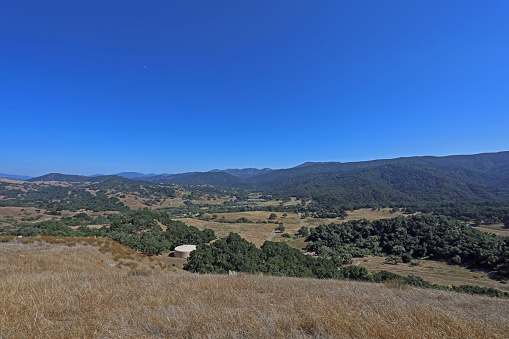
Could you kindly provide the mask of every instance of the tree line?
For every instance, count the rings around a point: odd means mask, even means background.
[[[376,272],[370,274],[365,267],[351,265],[341,267],[342,262],[338,257],[326,258],[319,257],[315,258],[289,246],[285,243],[273,242],[266,241],[260,248],[242,238],[237,233],[231,233],[226,237],[222,238],[210,244],[203,244],[199,246],[190,255],[184,269],[191,272],[200,273],[229,274],[234,272],[261,273],[270,275],[307,278],[352,280],[378,283],[392,280],[398,283],[423,288],[430,288],[497,297],[509,297],[509,293],[495,289],[468,285],[449,287],[430,283],[418,276],[410,275],[405,277],[397,274],[385,271]]]

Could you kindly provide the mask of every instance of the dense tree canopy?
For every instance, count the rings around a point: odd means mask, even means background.
[[[92,229],[85,226],[75,230],[68,226],[65,221],[51,220],[38,223],[28,224],[22,224],[19,230],[12,232],[17,235],[28,236],[44,235],[57,236],[105,236],[141,252],[150,255],[159,255],[161,252],[173,250],[176,246],[183,244],[204,244],[216,238],[213,230],[207,229],[201,231],[195,227],[186,225],[182,222],[172,220],[168,214],[163,212],[156,212],[148,210],[137,210],[110,216],[111,226],[98,229]],[[162,225],[167,229],[163,231],[161,226]]]
[[[326,225],[322,225],[312,230],[308,238],[307,249],[323,256],[331,256],[338,255],[343,257],[360,256],[371,254],[377,255],[381,254],[401,256],[405,253],[415,258],[428,257],[432,259],[446,260],[456,264],[462,264],[496,270],[503,276],[508,277],[504,269],[507,265],[509,259],[508,255],[509,238],[502,237],[482,232],[472,228],[455,219],[441,216],[427,215],[400,217],[370,222],[366,220],[356,220],[339,224],[333,223]]]

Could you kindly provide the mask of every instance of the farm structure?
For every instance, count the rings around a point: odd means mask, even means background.
[[[189,257],[190,253],[195,250],[196,250],[196,245],[182,245],[177,247],[176,247],[174,251],[174,256],[178,258],[185,258]]]

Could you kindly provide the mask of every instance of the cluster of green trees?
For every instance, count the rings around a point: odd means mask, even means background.
[[[495,270],[500,277],[509,278],[509,238],[486,233],[474,229],[455,219],[443,216],[427,215],[417,215],[375,221],[359,220],[351,221],[340,224],[333,223],[312,229],[308,239],[307,250],[326,257],[337,256],[347,259],[353,256],[378,255],[382,254],[415,258],[427,257],[436,260],[446,260],[453,264],[461,264]]]
[[[187,226],[183,222],[171,220],[170,216],[166,213],[147,210],[139,210],[137,211],[114,216],[113,215],[111,224],[108,230],[108,237],[143,253],[150,255],[157,255],[163,252],[172,250],[177,246],[183,244],[200,244],[209,242],[215,238],[214,231],[209,229],[202,231],[193,226]],[[159,224],[166,226],[166,230],[164,232]]]
[[[104,215],[96,216],[91,216],[86,213],[81,212],[76,214],[73,216],[68,216],[60,218],[60,222],[66,224],[64,225],[73,226],[96,225],[101,225],[108,224],[110,221],[109,217]]]
[[[18,188],[10,189],[4,185],[0,186],[0,195],[5,196],[0,202],[0,206],[31,206],[56,211],[66,210],[75,211],[81,209],[91,210],[95,212],[104,211],[126,211],[130,208],[125,206],[117,197],[109,197],[103,192],[92,193],[83,188],[48,185],[33,186],[27,183]]]
[[[444,286],[429,283],[418,276],[410,275],[405,277],[397,274],[385,271],[376,272],[371,274],[364,267],[351,265],[338,268],[341,264],[340,260],[335,259],[315,258],[289,246],[285,243],[265,242],[260,249],[235,233],[230,233],[227,237],[219,239],[213,243],[198,246],[196,250],[192,252],[183,268],[191,272],[206,273],[227,274],[231,272],[262,273],[270,275],[325,279],[343,279],[378,283],[391,280],[404,284],[424,288],[431,288],[498,297],[509,297],[509,293],[500,291],[495,289],[466,285],[451,288]]]
[[[31,236],[45,235],[66,237],[91,236],[108,237],[123,244],[148,255],[157,255],[165,251],[171,251],[177,246],[183,244],[201,244],[209,242],[216,238],[213,230],[207,229],[201,231],[195,227],[185,225],[182,221],[173,221],[167,213],[147,210],[137,210],[109,216],[110,226],[98,229],[81,226],[75,231],[68,224],[73,224],[72,220],[52,220],[30,224],[21,224],[19,230],[9,232],[14,235]],[[81,214],[75,219],[85,219]],[[161,225],[165,225],[166,231],[162,229]]]
[[[253,244],[242,238],[237,233],[231,233],[226,237],[218,240],[211,244],[198,246],[197,250],[192,252],[184,268],[189,271],[203,273],[215,273],[226,274],[230,271],[255,273],[262,272],[266,274],[299,277],[333,278],[339,277],[337,267],[333,260],[312,257],[283,243],[265,242],[262,247],[258,248]]]
[[[408,207],[404,210],[408,213],[413,213],[419,211],[425,213],[433,213],[433,214],[449,216],[467,222],[472,222],[479,225],[483,224],[490,225],[488,224],[504,223],[506,227],[509,227],[509,201],[493,202],[486,201],[484,202],[469,202],[457,203],[435,204],[419,204]]]

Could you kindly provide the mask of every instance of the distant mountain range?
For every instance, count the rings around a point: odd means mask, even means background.
[[[136,172],[120,172],[122,173],[113,174],[115,175],[130,179],[135,179],[145,177],[149,177],[156,176],[158,175],[153,173],[149,174],[145,174]],[[92,175],[89,177],[94,177],[105,176],[102,174],[94,174],[96,175]],[[163,175],[171,175],[169,174],[160,174]]]
[[[344,163],[336,162],[308,162],[292,168],[275,170],[267,168],[261,169],[250,168],[240,169],[213,170],[206,172],[191,172],[175,174],[145,174],[133,172],[124,172],[116,175],[91,177],[53,173],[40,177],[28,179],[28,181],[45,181],[49,180],[79,182],[91,181],[98,182],[112,178],[160,183],[171,183],[189,185],[208,185],[238,189],[250,189],[278,196],[294,196],[310,198],[322,204],[366,206],[398,204],[427,201],[432,202],[483,201],[509,200],[509,152],[499,152],[470,155],[459,155],[439,157],[423,156]]]
[[[243,169],[229,169],[223,170],[215,169],[208,172],[224,172],[240,178],[248,178],[257,175],[267,173],[274,171],[273,169],[267,168],[262,169],[250,168],[247,168]]]
[[[56,181],[79,182],[83,182],[90,181],[94,182],[101,181],[101,178],[116,176],[134,180],[141,180],[153,182],[170,183],[168,182],[177,183],[191,180],[197,184],[204,183],[212,185],[207,179],[201,179],[198,174],[209,173],[211,174],[206,175],[210,180],[215,181],[211,178],[218,178],[222,175],[214,174],[215,173],[227,173],[235,177],[245,179],[255,175],[268,173],[274,170],[267,168],[262,169],[250,168],[246,168],[244,169],[229,169],[223,170],[215,169],[208,172],[189,172],[174,174],[169,174],[165,173],[161,174],[145,174],[137,172],[123,172],[111,175],[107,175],[97,174],[88,176],[54,173],[52,173],[37,177],[25,177],[21,179],[21,176],[5,175],[10,177],[9,178],[5,177],[0,174],[0,178],[4,178],[13,180],[26,180],[31,182],[38,181]],[[184,177],[191,177],[187,180],[180,180]],[[11,179],[15,177],[19,177],[19,179]]]

